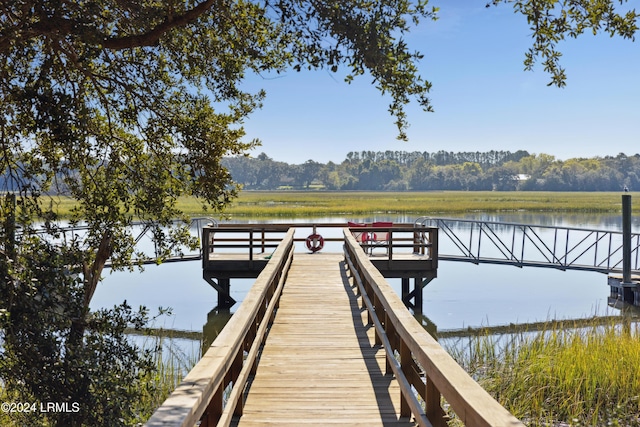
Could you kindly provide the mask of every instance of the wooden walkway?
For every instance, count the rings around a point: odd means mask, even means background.
[[[401,393],[393,375],[385,375],[385,353],[380,345],[374,345],[374,327],[367,324],[367,315],[347,275],[343,254],[300,254],[295,256],[283,290],[278,309],[264,345],[255,376],[249,384],[242,416],[234,419],[233,425],[242,426],[294,425],[313,426],[342,425],[357,426],[415,426],[408,418],[399,419]]]
[[[447,411],[453,411],[457,419],[465,425],[483,427],[523,427],[522,423],[483,390],[424,329],[416,320],[349,229],[343,228],[344,254],[294,253],[294,228],[288,230],[235,313],[202,358],[147,422],[147,427],[280,426],[396,426],[447,427]],[[437,261],[437,237],[431,232],[428,243],[418,245],[433,251],[432,263],[427,262],[427,267],[435,268]],[[413,239],[408,250],[417,249]],[[389,261],[394,250],[390,244]]]

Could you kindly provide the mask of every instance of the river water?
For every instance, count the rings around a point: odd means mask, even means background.
[[[609,288],[606,275],[594,272],[568,271],[529,267],[520,268],[509,266],[440,261],[437,278],[425,287],[423,293],[423,313],[441,330],[483,326],[494,326],[560,319],[568,319],[617,314],[618,310],[608,307]],[[125,300],[134,307],[143,305],[149,308],[152,315],[158,311],[158,307],[171,308],[173,314],[157,317],[153,326],[172,329],[201,331],[209,319],[209,328],[218,328],[224,321],[216,316],[217,294],[202,278],[201,262],[193,261],[149,266],[142,272],[106,272],[92,302],[92,308],[111,307]],[[621,231],[621,218],[616,216],[514,214],[492,215],[480,214],[466,215],[460,218],[529,224],[563,226]],[[348,220],[362,222],[385,221],[413,223],[415,217],[392,217],[382,215],[368,218],[321,218],[300,220],[305,223],[316,222],[344,223]],[[231,279],[231,295],[238,303],[231,309],[236,310],[254,281],[247,279]],[[328,242],[323,251],[341,252],[340,244]],[[632,228],[633,233],[640,232],[640,221],[634,217]],[[388,279],[392,286],[399,292],[400,279]],[[295,237],[306,237],[310,230],[301,229]],[[341,230],[337,228],[329,232],[340,236]],[[305,247],[301,244],[295,250],[303,251]]]

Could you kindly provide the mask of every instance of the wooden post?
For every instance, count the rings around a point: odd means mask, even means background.
[[[438,265],[438,253],[439,249],[438,238],[438,228],[434,228],[429,231],[430,241],[429,256],[432,261],[432,269],[437,271]]]
[[[405,376],[408,376],[408,371],[411,365],[412,359],[411,351],[404,341],[401,338],[400,343],[400,352],[399,350],[401,368]],[[411,417],[411,409],[404,395],[401,394],[400,417]]]
[[[253,268],[253,264],[254,254],[253,255],[254,247],[254,235],[253,237],[254,230],[252,229],[250,230],[249,231],[249,264],[250,268]]]
[[[231,370],[232,379],[234,387],[238,386],[239,387],[236,383],[239,376],[243,368],[244,352],[242,347],[238,352],[234,360]],[[234,416],[242,416],[243,412],[244,402],[244,393],[241,393],[238,401],[234,409]]]
[[[410,308],[410,304],[409,287],[410,279],[408,278],[402,278],[401,281],[402,285],[401,296],[402,301],[404,302],[406,306]]]
[[[223,388],[221,385],[216,391],[206,410],[201,419],[200,427],[215,427],[220,419],[223,412]]]
[[[257,339],[258,331],[261,323],[267,321],[266,317],[266,304],[260,304],[257,314],[253,321],[251,326],[252,330],[253,340]],[[257,371],[259,359],[256,357],[253,361],[250,372],[253,376]]]
[[[375,295],[372,290],[366,278],[361,274],[361,278],[363,282],[365,294],[370,298],[371,303],[373,306],[374,311],[376,306],[375,299]],[[367,319],[368,325],[374,325],[373,317],[371,310],[367,309]],[[363,303],[362,301],[363,308],[367,308],[366,304],[363,297]]]
[[[422,313],[423,299],[423,279],[416,277],[414,280],[414,314]]]
[[[380,303],[377,293],[371,292],[373,294],[373,298],[372,303],[373,303],[374,311],[377,316],[379,321],[381,322],[385,321],[385,317],[382,316],[387,314],[384,313],[384,309]],[[374,339],[375,345],[381,345],[382,343],[381,333],[379,332],[377,328],[374,328],[375,332],[374,334],[375,340]],[[370,323],[373,324],[373,319],[372,317]],[[369,310],[369,316],[371,316],[371,312]]]
[[[216,278],[211,276],[208,271],[203,272],[203,277],[207,283],[215,289],[218,293],[218,304],[217,308],[226,309],[231,308],[236,302],[230,295],[230,278]]]
[[[444,418],[445,414],[441,404],[441,394],[429,376],[427,374],[425,388],[426,386],[425,412],[429,420],[434,427],[446,427],[447,424]]]
[[[392,323],[389,319],[389,314],[385,311],[384,317],[385,321],[384,326],[387,337],[393,349],[393,341],[395,337],[395,331]],[[393,374],[393,371],[389,357],[385,357],[385,375]],[[377,333],[376,336],[377,338]]]

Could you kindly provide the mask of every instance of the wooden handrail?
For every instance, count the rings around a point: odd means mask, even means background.
[[[232,416],[242,414],[243,392],[250,372],[255,369],[258,351],[265,338],[268,324],[272,321],[289,268],[293,258],[293,229],[289,230],[237,310],[201,359],[188,374],[183,381],[155,412],[145,425],[149,427],[167,426],[178,427],[193,427],[199,420],[202,427],[229,425]],[[232,385],[227,401],[223,402],[223,394]]]
[[[263,225],[249,224],[222,224],[204,227],[202,233],[202,254],[216,253],[222,251],[236,250],[241,253],[247,253],[251,260],[256,252],[264,252],[268,249],[276,248],[285,232],[292,228],[309,228],[314,226],[320,229],[325,228],[344,228],[344,224],[328,223],[308,223],[302,224],[289,223],[285,224],[267,224]],[[373,232],[388,233],[389,255],[393,257],[394,249],[403,249],[412,248],[413,252],[425,254],[428,248],[432,259],[437,253],[437,242],[433,236],[438,237],[433,231],[433,227],[416,228],[410,224],[396,224],[387,227],[375,226],[365,226],[351,229],[355,232]],[[324,242],[343,242],[343,237],[325,237]],[[306,236],[294,238],[294,242],[302,242],[306,241]],[[365,247],[378,246],[370,242],[360,243]],[[207,264],[208,256],[203,256],[203,265]],[[428,240],[423,238],[429,236]]]
[[[445,426],[444,411],[441,405],[441,396],[445,399],[459,418],[465,425],[476,426],[525,426],[494,399],[458,365],[455,361],[424,329],[413,317],[391,286],[373,265],[347,227],[343,230],[345,238],[345,257],[359,288],[369,312],[369,318],[376,330],[376,342],[385,346],[387,353],[387,370],[392,371],[398,379],[402,393],[401,415],[406,416],[411,412],[420,425]],[[424,408],[419,403],[412,388],[425,400]]]

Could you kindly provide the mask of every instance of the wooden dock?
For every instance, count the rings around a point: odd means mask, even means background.
[[[312,254],[295,251],[294,228],[287,231],[236,312],[197,364],[147,422],[147,426],[200,427],[292,425],[313,426],[396,426],[447,427],[448,411],[453,411],[458,420],[468,426],[500,426],[523,427],[522,423],[484,391],[423,328],[373,263],[372,258],[349,228],[343,228],[344,255],[318,253]],[[432,267],[437,263],[436,251],[420,262]],[[431,240],[422,245],[431,251],[438,246]],[[388,259],[394,259],[392,242],[389,238]],[[412,250],[420,249],[420,243],[412,241],[407,246]],[[398,248],[406,247],[400,241]]]
[[[234,420],[234,425],[242,427],[302,425],[307,426],[347,425],[354,426],[412,426],[416,424],[407,417],[400,418],[400,389],[393,375],[385,375],[385,353],[383,347],[375,344],[373,325],[367,324],[366,311],[362,309],[363,303],[350,283],[342,254],[297,254],[288,275],[287,284],[283,290],[279,306],[260,357],[257,371],[249,386],[242,416]]]
[[[257,278],[268,263],[271,256],[288,230],[297,228],[317,230],[319,233],[338,228],[344,229],[346,224],[321,223],[317,224],[241,224],[222,226],[208,226],[203,229],[202,252],[203,279],[218,292],[219,307],[232,307],[236,302],[231,296],[231,280],[238,278]],[[437,230],[433,228],[423,228],[416,230],[411,224],[391,224],[384,227],[378,226],[374,227],[362,226],[351,229],[351,233],[363,249],[369,254],[372,265],[386,277],[401,278],[403,293],[402,297],[406,304],[416,312],[422,309],[422,288],[437,276],[438,256]],[[344,237],[327,237],[324,242],[344,242]],[[366,240],[361,237],[365,235],[377,235],[380,240]],[[299,244],[306,241],[304,237],[294,237],[294,242]],[[415,281],[411,290],[410,279]]]

